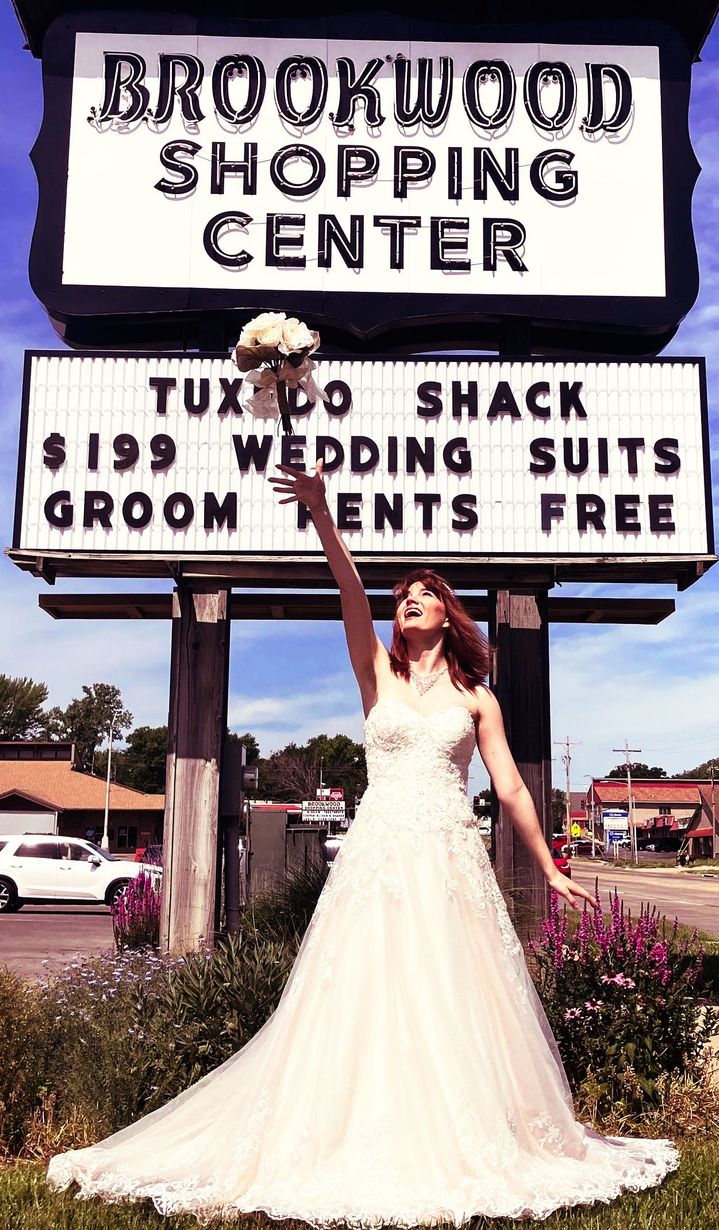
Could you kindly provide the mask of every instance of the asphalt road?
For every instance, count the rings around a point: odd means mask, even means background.
[[[85,956],[96,955],[113,948],[112,920],[109,908],[104,906],[26,905],[16,913],[0,915],[0,961],[25,979],[41,978],[46,971],[59,970],[75,960]]]
[[[0,962],[7,965],[21,976],[30,979],[42,977],[45,972],[61,969],[74,960],[111,950],[113,945],[111,916],[108,908],[103,906],[38,906],[28,905],[16,914],[0,915]],[[719,878],[704,878],[698,873],[673,870],[636,870],[596,863],[588,859],[576,859],[572,861],[573,879],[593,892],[596,875],[603,901],[607,905],[609,892],[616,886],[632,914],[638,914],[641,901],[653,904],[672,922],[675,915],[683,922],[719,937]]]
[[[653,905],[673,923],[675,915],[680,922],[719,937],[719,877],[702,876],[698,871],[688,872],[674,869],[640,870],[597,863],[588,858],[571,860],[572,879],[593,893],[596,876],[602,900],[606,908],[610,891],[617,889],[634,916],[638,915],[641,903]]]

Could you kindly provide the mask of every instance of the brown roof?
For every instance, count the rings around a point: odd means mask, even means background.
[[[0,761],[0,796],[11,791],[25,793],[46,800],[59,810],[104,810],[106,786],[105,779],[72,769],[69,761],[20,761]],[[109,805],[111,810],[143,810],[164,811],[165,794],[149,794],[111,782]]]
[[[635,803],[664,804],[673,803],[679,805],[699,803],[699,786],[685,781],[677,782],[632,780],[632,795]],[[601,803],[612,803],[627,802],[627,781],[618,779],[614,781],[595,781],[593,785],[595,794]]]

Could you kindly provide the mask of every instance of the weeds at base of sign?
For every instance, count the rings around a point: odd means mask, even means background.
[[[328,400],[325,390],[316,383],[313,374],[316,366],[310,356],[320,345],[320,335],[295,317],[288,318],[285,313],[265,312],[254,318],[243,329],[234,351],[234,360],[240,371],[246,374],[243,384],[243,407],[249,410],[255,417],[279,419],[285,434],[293,434],[287,388],[302,389],[309,401]],[[254,386],[256,391],[248,397],[246,393],[248,386]]]

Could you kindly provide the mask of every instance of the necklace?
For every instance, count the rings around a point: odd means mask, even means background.
[[[410,669],[410,683],[420,696],[424,695],[437,681],[440,677],[448,672],[448,668],[446,665],[444,668],[428,674],[418,675]]]

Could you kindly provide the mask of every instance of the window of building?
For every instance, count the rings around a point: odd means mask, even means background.
[[[660,805],[658,809],[660,815],[671,815],[671,805]]]

